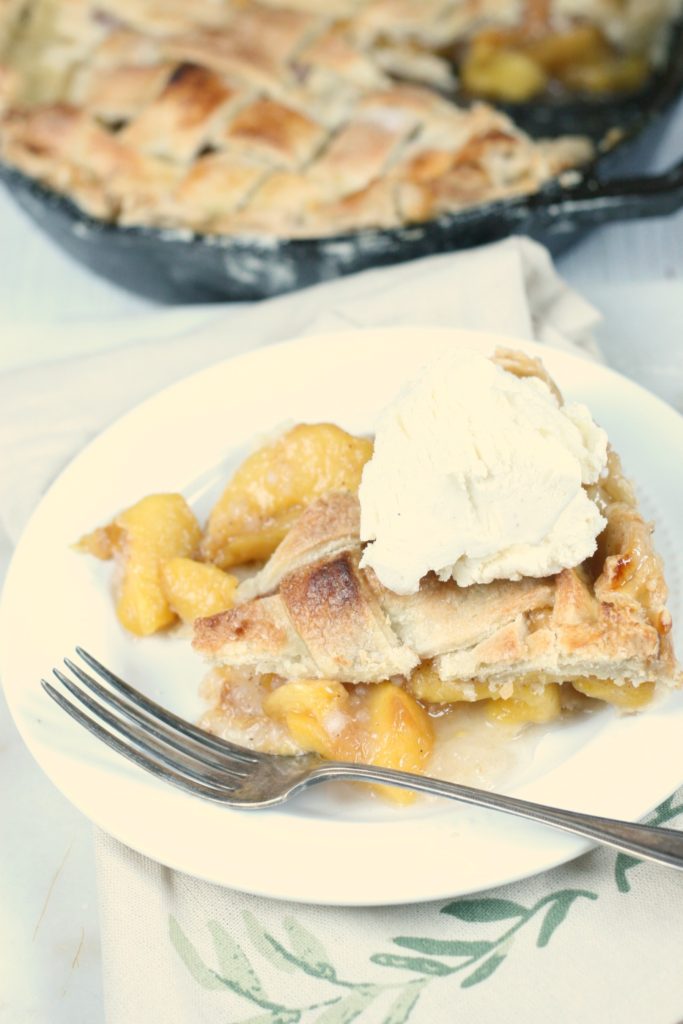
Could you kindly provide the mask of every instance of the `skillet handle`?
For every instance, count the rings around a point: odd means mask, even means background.
[[[683,159],[667,171],[660,174],[640,176],[603,181],[590,174],[573,187],[565,188],[564,193],[542,193],[533,198],[528,207],[533,229],[555,234],[570,232],[582,227],[596,226],[607,222],[669,215],[683,207]]]

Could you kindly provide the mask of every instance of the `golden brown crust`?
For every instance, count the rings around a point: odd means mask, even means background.
[[[120,133],[123,142],[139,151],[181,162],[192,159],[210,137],[214,123],[236,98],[237,90],[226,83],[221,77],[201,66],[185,63],[175,68],[160,96]]]
[[[444,212],[538,188],[562,167],[578,165],[590,156],[585,141],[566,139],[537,144],[517,130],[509,119],[482,103],[462,110],[427,86],[451,81],[449,62],[428,48],[463,30],[450,16],[451,4],[433,0],[441,14],[432,26],[415,6],[371,0],[341,0],[322,9],[310,0],[231,0],[164,3],[160,0],[74,1],[49,6],[50,19],[39,17],[48,0],[26,0],[36,17],[21,22],[6,65],[0,64],[0,158],[73,198],[90,213],[122,223],[185,227],[215,233],[263,233],[287,237],[315,237],[422,220]],[[83,127],[77,147],[57,134],[46,148],[40,121],[58,118],[71,108]],[[262,173],[241,190],[247,163],[259,166]],[[373,28],[381,8],[386,30],[378,37]],[[206,158],[222,169],[222,175],[206,175]],[[412,76],[425,85],[406,85],[392,78],[391,71],[401,79]],[[102,159],[109,150],[119,153],[117,161]],[[476,17],[476,0],[465,19]],[[198,178],[210,189],[193,188]],[[413,33],[423,33],[416,48]]]
[[[513,350],[500,347],[495,350],[492,360],[504,370],[513,374],[521,379],[535,377],[543,381],[557,398],[558,402],[562,403],[562,396],[557,386],[546,369],[542,361],[519,350]]]
[[[674,669],[669,650],[645,616],[635,610],[593,601],[589,592],[583,605],[588,617],[582,620],[576,613],[581,603],[572,596],[566,609],[561,584],[556,589],[554,608],[547,625],[535,630],[524,616],[520,616],[472,648],[449,653],[437,659],[435,668],[441,678],[505,682],[521,676],[536,675],[547,681],[564,681],[588,676],[635,684],[656,680],[672,681]]]
[[[36,108],[23,117],[8,115],[5,120],[4,151],[11,160],[13,152],[21,152],[24,169],[62,191],[76,191],[85,209],[97,216],[111,217],[121,214],[132,195],[142,204],[174,182],[174,170],[171,164],[138,153],[72,106],[60,104],[48,108]]]
[[[366,187],[370,182],[382,176],[389,159],[405,135],[405,131],[389,129],[368,119],[356,119],[351,121],[336,134],[320,157],[312,167],[310,172],[313,179],[320,184],[325,195],[331,198],[344,194],[348,195]]]
[[[307,234],[318,225],[319,233],[325,233],[327,224],[334,223],[338,232],[344,233],[367,228],[387,228],[399,226],[401,222],[397,209],[395,186],[391,180],[379,178],[361,189],[339,199],[315,203],[310,208],[308,224],[304,226],[303,234]]]
[[[284,104],[271,99],[261,98],[241,109],[229,125],[222,137],[227,144],[276,163],[291,167],[300,166],[323,140],[324,131],[316,122]]]
[[[164,50],[171,56],[183,61],[187,60],[205,65],[215,71],[249,83],[258,88],[279,91],[283,70],[296,48],[307,35],[314,23],[310,15],[292,10],[272,10],[253,2],[237,7],[228,8],[227,26],[191,31],[163,43]]]
[[[228,616],[226,612],[220,612],[210,616],[196,620],[194,635],[194,645],[208,654],[216,653],[225,643],[236,643],[244,640],[264,645],[274,649],[281,648],[287,640],[287,631],[281,627],[273,610],[277,605],[273,602],[260,601],[256,604],[238,606],[230,610],[235,613]]]
[[[255,651],[263,673],[282,673],[292,678],[316,674],[316,665],[290,623],[279,594],[256,602],[252,602],[195,622],[193,646],[206,656],[222,662],[221,653],[226,647],[230,652],[230,664],[235,667],[242,665],[253,667]]]
[[[335,25],[314,38],[312,42],[298,53],[296,60],[297,66],[305,69],[309,75],[312,69],[320,70],[325,73],[334,75],[353,83],[361,88],[377,88],[389,83],[387,78],[374,61],[353,43],[343,26]]]
[[[223,613],[195,623],[193,646],[206,656],[237,667],[257,668],[258,673],[273,672],[288,678],[312,677],[371,682],[388,675],[409,674],[419,660],[391,630],[357,566],[358,554],[345,552],[332,559],[319,561],[291,572],[282,580],[278,594],[248,602]]]
[[[661,560],[653,549],[651,540],[652,526],[643,520],[636,508],[624,501],[611,503],[608,524],[600,540],[599,558],[604,559],[601,572],[595,582],[595,592],[598,599],[612,603],[646,604],[651,608],[653,624],[658,623],[667,597]]]
[[[421,659],[432,658],[453,650],[470,648],[507,624],[530,612],[553,605],[554,580],[523,580],[518,582],[500,581],[494,585],[476,585],[462,589],[453,583],[444,584],[431,575],[423,581],[418,592],[412,595],[396,595],[380,585],[372,570],[367,570],[374,590],[393,627],[405,642],[418,652]]]
[[[98,72],[92,73],[82,87],[83,103],[101,120],[115,124],[132,119],[159,95],[173,71],[174,66],[169,62],[153,63],[110,68],[106,67]]]
[[[319,560],[332,558],[344,551],[357,547],[360,524],[360,509],[357,496],[348,492],[336,492],[322,497],[307,507],[260,572],[244,581],[238,589],[236,597],[239,602],[274,592],[278,587],[283,577],[295,569],[299,569]]]
[[[170,195],[168,206],[170,219],[180,217],[195,228],[231,216],[238,206],[242,204],[263,179],[265,172],[263,165],[248,157],[238,157],[215,153],[199,158]]]
[[[580,624],[593,624],[598,622],[600,605],[598,601],[585,580],[581,574],[575,570],[565,569],[555,577],[555,591],[552,618],[552,623],[556,628],[567,627]]]
[[[322,678],[349,679],[356,681],[372,681],[397,674],[406,675],[417,665],[418,659],[390,628],[371,594],[363,576],[357,567],[358,553],[345,552],[330,560],[324,560],[300,570],[296,570],[283,578],[279,592],[294,628],[304,640]]]

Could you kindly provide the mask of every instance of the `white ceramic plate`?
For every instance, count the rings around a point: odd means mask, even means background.
[[[587,403],[622,455],[628,473],[637,480],[646,512],[658,519],[657,542],[666,559],[674,622],[680,617],[681,550],[676,538],[683,498],[683,420],[662,402],[613,372],[558,351],[470,332],[410,328],[339,333],[294,341],[231,360],[182,381],[127,414],[79,455],[45,496],[22,537],[7,578],[0,618],[2,680],[15,721],[33,755],[60,790],[90,819],[134,849],[182,871],[238,889],[273,897],[329,904],[369,905],[419,901],[476,891],[550,868],[586,850],[584,841],[513,819],[443,801],[404,810],[320,786],[278,811],[232,812],[164,785],[104,747],[61,712],[40,689],[39,680],[79,643],[158,701],[193,719],[202,709],[196,693],[204,668],[186,643],[166,638],[134,640],[117,625],[109,591],[110,568],[69,549],[74,539],[147,493],[180,489],[203,515],[230,471],[256,437],[286,422],[331,420],[353,431],[371,431],[376,413],[419,368],[446,347],[461,343],[490,353],[501,342],[541,355],[567,396]],[[527,798],[601,814],[637,820],[681,783],[680,749],[683,732],[683,701],[678,694],[639,716],[620,717],[608,710],[547,731],[517,792]]]

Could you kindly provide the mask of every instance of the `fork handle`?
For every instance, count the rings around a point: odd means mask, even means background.
[[[683,832],[582,813],[535,803],[514,797],[478,789],[463,785],[374,766],[329,762],[315,769],[314,780],[361,780],[374,783],[382,783],[457,800],[464,803],[500,811],[555,827],[615,848],[629,854],[683,870]]]

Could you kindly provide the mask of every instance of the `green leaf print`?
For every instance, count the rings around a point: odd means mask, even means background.
[[[331,980],[336,978],[336,972],[322,943],[310,932],[301,925],[295,918],[289,917],[284,920],[283,925],[290,939],[292,950],[296,955],[299,962],[306,964],[316,976],[323,977]]]
[[[270,937],[254,916],[250,912],[245,910],[243,916],[247,933],[256,950],[269,962],[278,969],[283,972],[290,974],[296,973],[297,967],[293,961],[282,954],[273,944]]]
[[[464,979],[461,985],[462,988],[466,988],[471,987],[485,980],[492,975],[495,970],[501,965],[506,958],[505,954],[496,953],[486,960],[482,962],[478,968]]]
[[[215,972],[208,968],[195,948],[182,930],[175,918],[171,916],[169,922],[169,935],[172,944],[195,981],[203,987],[209,990],[221,989],[225,986]]]
[[[565,919],[574,901],[581,895],[595,898],[592,894],[577,892],[567,891],[556,894],[554,901],[551,903],[542,923],[537,940],[537,947],[546,947],[554,932]]]
[[[242,994],[247,995],[256,1001],[267,1001],[267,995],[249,960],[223,926],[215,921],[208,921],[207,926],[212,938],[216,952],[220,973],[223,978]]]
[[[273,936],[269,933],[265,933],[265,937],[275,951],[281,956],[310,976],[331,981],[336,981],[336,974],[333,967],[327,963],[310,962],[297,956],[288,950]]]
[[[415,1006],[427,982],[426,979],[409,983],[401,990],[391,1006],[387,1015],[381,1024],[404,1024],[408,1021]]]
[[[234,937],[219,921],[206,922],[215,950],[216,970],[209,967],[173,917],[169,919],[170,940],[195,982],[209,990],[225,989],[256,1005],[255,1015],[236,1024],[353,1024],[379,996],[383,997],[382,1008],[373,1007],[374,1018],[381,1014],[382,1024],[409,1024],[424,988],[439,983],[439,979],[460,973],[462,989],[473,987],[489,978],[509,955],[516,932],[540,922],[536,944],[544,948],[580,897],[597,900],[597,893],[578,889],[562,889],[546,894],[528,907],[509,899],[485,896],[451,901],[439,911],[461,923],[453,926],[466,934],[468,924],[501,924],[487,929],[491,937],[480,939],[439,939],[426,936],[398,936],[392,940],[396,946],[418,955],[378,952],[370,957],[371,963],[397,971],[410,971],[413,977],[390,977],[381,985],[364,978],[339,976],[323,943],[294,916],[284,917],[281,927],[287,938],[282,942],[264,928],[252,914],[243,911],[244,931]],[[250,956],[259,955],[290,978],[283,979],[274,974],[271,981],[275,999],[270,1000],[243,944],[248,937]],[[309,999],[288,1006],[292,993],[302,994],[312,989]],[[303,974],[316,980],[317,984],[297,985]],[[283,1003],[274,1000],[284,995]]]
[[[676,804],[675,799],[680,794],[673,794],[656,808],[652,815],[646,820],[649,825],[659,826],[666,824],[683,813],[683,803]],[[622,853],[618,853],[615,860],[615,879],[619,892],[628,894],[631,890],[631,885],[626,873],[636,866],[643,863],[641,859]]]
[[[461,899],[448,904],[441,909],[441,913],[447,914],[468,922],[492,922],[528,915],[525,907],[511,900],[491,897],[482,897],[474,899]]]
[[[392,940],[397,945],[423,953],[434,955],[451,956],[482,956],[491,950],[493,943],[486,941],[438,940],[427,938],[397,937]]]
[[[315,1020],[315,1024],[349,1024],[360,1015],[382,990],[381,986],[360,986],[352,991],[333,1005],[326,1008]]]
[[[296,1010],[279,1010],[263,1015],[261,1015],[237,1022],[235,1024],[298,1024],[301,1018],[301,1012]]]
[[[381,966],[393,967],[401,969],[406,969],[429,975],[446,975],[453,972],[452,968],[433,959],[402,956],[391,954],[375,954],[370,957],[371,961]]]
[[[544,913],[537,941],[537,946],[545,946],[564,919],[573,903],[581,897],[596,900],[598,895],[587,890],[565,889],[546,895],[528,908],[517,902],[502,898],[484,897],[452,901],[440,911],[467,923],[507,922],[495,938],[488,940],[467,940],[461,939],[445,940],[423,937],[401,936],[393,940],[396,945],[432,956],[419,958],[386,954],[377,954],[371,957],[372,961],[382,966],[418,971],[427,975],[442,976],[463,973],[461,987],[468,988],[488,978],[500,965],[506,957],[515,934],[539,914]],[[460,962],[449,965],[433,957],[460,957]]]
[[[626,874],[631,868],[641,863],[640,859],[620,852],[617,855],[615,863],[615,878],[618,890],[623,893],[627,893],[631,891],[631,886]]]
[[[672,794],[656,808],[649,819],[649,823],[657,825],[669,820],[674,817],[683,810],[683,806],[676,806],[674,802],[676,794]]]

